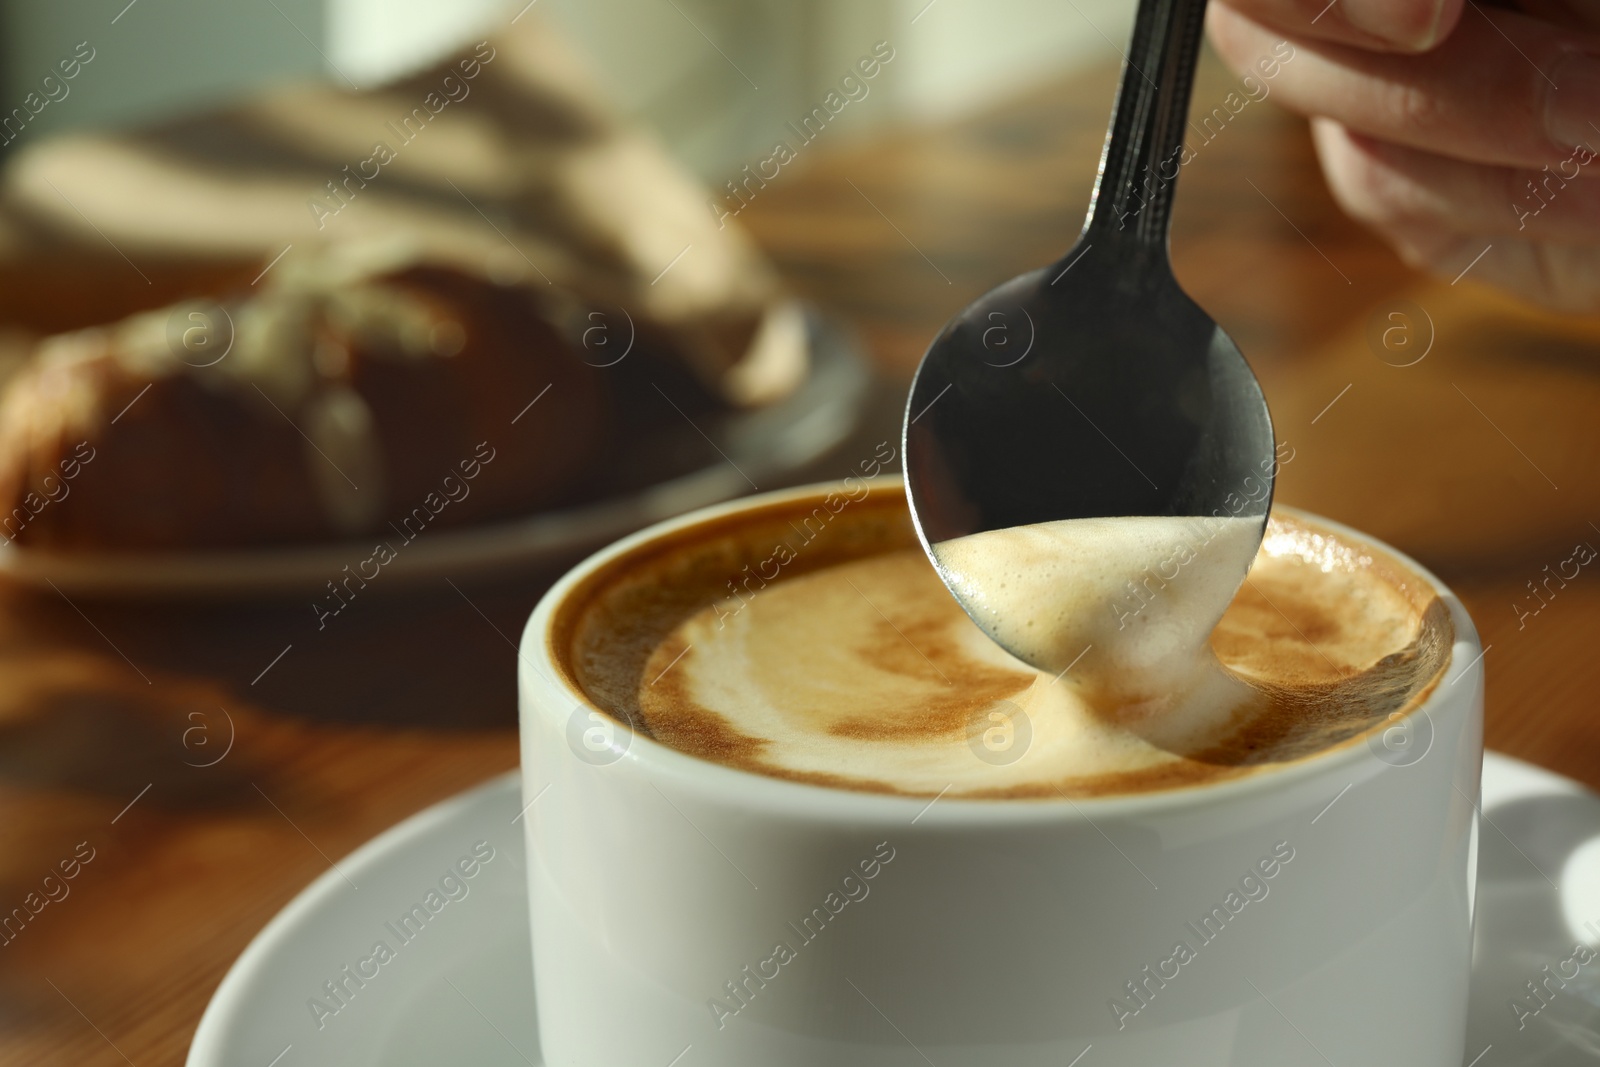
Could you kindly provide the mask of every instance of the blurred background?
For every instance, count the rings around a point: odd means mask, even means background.
[[[72,85],[71,105],[48,109],[30,124],[30,138],[71,128],[129,124],[215,106],[256,88],[294,78],[318,77],[349,86],[371,86],[420,68],[528,10],[555,26],[585,52],[616,104],[660,133],[674,154],[709,179],[769,148],[774,129],[813,106],[873,41],[901,39],[915,25],[918,45],[898,59],[894,78],[874,87],[871,106],[852,109],[839,129],[857,135],[896,122],[937,120],[971,112],[1031,84],[1117,53],[1131,22],[1132,5],[1114,0],[1080,0],[1064,5],[1038,0],[1001,0],[981,5],[949,0],[653,0],[593,4],[574,0],[461,0],[447,5],[420,0],[276,0],[235,6],[192,0],[113,0],[58,6],[12,0],[0,6],[0,80],[5,100],[21,100],[51,68],[47,57],[68,54],[79,41],[114,43],[95,59],[93,76]],[[739,63],[718,61],[717,49]]]
[[[270,290],[305,247],[417,227],[439,246],[535,293],[570,286],[609,313],[629,308],[679,360],[621,362],[614,411],[566,384],[549,398],[504,367],[457,391],[422,382],[401,443],[443,435],[416,497],[484,435],[469,404],[450,438],[435,410],[459,393],[528,437],[536,459],[609,464],[633,480],[601,487],[627,505],[558,530],[429,531],[405,559],[455,545],[416,580],[376,580],[346,605],[323,588],[363,557],[299,533],[293,596],[144,596],[109,588],[95,566],[21,575],[17,545],[0,546],[0,915],[82,840],[97,851],[65,902],[42,911],[0,956],[0,1064],[178,1064],[220,976],[266,921],[331,862],[402,818],[516,765],[515,639],[537,598],[578,554],[684,502],[849,475],[899,434],[905,390],[920,354],[947,318],[994,284],[1057,259],[1073,244],[1091,191],[1134,4],[1129,0],[270,0],[222,4],[200,0],[0,0],[0,364],[28,359],[43,334],[102,324],[190,297]],[[1599,786],[1600,577],[1542,583],[1600,541],[1600,323],[1536,310],[1462,277],[1424,277],[1339,211],[1323,183],[1305,121],[1280,108],[1268,85],[1208,133],[1178,186],[1171,251],[1181,284],[1237,342],[1261,377],[1285,451],[1276,497],[1371,533],[1413,555],[1461,592],[1487,647],[1489,745]],[[69,500],[41,512],[35,530],[85,511],[89,482],[154,440],[171,445],[168,463],[127,464],[106,513],[77,532],[113,544],[123,521],[189,509],[198,536],[218,500],[252,505],[261,470],[224,477],[240,419],[184,420],[145,379],[124,376],[94,409],[110,439]],[[514,56],[513,37],[537,23],[565,40],[598,85],[565,98],[518,76],[561,71],[561,61],[498,59],[426,135],[322,228],[305,209],[483,38]],[[729,378],[727,363],[759,337],[793,340],[792,294],[809,309],[805,375],[760,398]],[[13,426],[51,438],[56,400],[0,406],[0,476],[25,448],[3,447]],[[893,53],[813,139],[794,132],[878,48]],[[1213,114],[1243,83],[1207,52],[1194,91],[1194,111]],[[782,141],[800,151],[750,197],[730,191]],[[257,431],[301,463],[299,430],[265,407]],[[586,121],[616,157],[562,157]],[[700,465],[693,495],[662,493],[656,483]],[[260,586],[283,559],[251,555],[241,573]],[[162,573],[137,564],[114,573],[159,586]],[[585,340],[564,354],[610,373]],[[518,339],[543,327],[526,316],[500,332]],[[491,470],[526,472],[508,445]],[[554,495],[509,518],[574,502]],[[178,470],[178,489],[138,478]]]

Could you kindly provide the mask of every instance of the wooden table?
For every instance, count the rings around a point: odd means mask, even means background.
[[[513,640],[550,574],[498,584],[371,597],[318,634],[308,608],[164,608],[68,603],[61,597],[0,588],[0,911],[23,905],[61,861],[93,852],[69,888],[0,947],[0,1063],[178,1065],[209,996],[241,948],[282,905],[334,860],[400,818],[516,764]],[[1600,731],[1585,693],[1599,690],[1600,577],[1583,571],[1533,616],[1527,588],[1582,541],[1600,542],[1594,411],[1600,409],[1600,329],[1527,311],[1471,284],[1423,280],[1339,214],[1319,181],[1305,128],[1268,101],[1250,105],[1200,150],[1183,175],[1173,243],[1180,277],[1257,364],[1293,460],[1282,473],[1281,497],[1386,537],[1435,566],[1465,597],[1488,645],[1490,745],[1600,786]],[[875,138],[870,144],[819,140],[741,215],[802,292],[856,325],[897,388],[944,319],[989,285],[1059,255],[1080,223],[1116,78],[1108,66],[962,124]],[[1214,63],[1203,71],[1195,103],[1220,102],[1231,81]]]

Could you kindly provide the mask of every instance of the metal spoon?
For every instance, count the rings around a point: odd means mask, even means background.
[[[965,535],[1061,519],[1122,516],[1226,516],[1258,518],[1264,531],[1275,467],[1272,426],[1260,385],[1235,344],[1178,286],[1168,257],[1169,210],[1183,154],[1183,133],[1202,31],[1205,0],[1141,0],[1089,211],[1077,244],[1060,261],[995,288],[947,324],[925,354],[911,387],[902,439],[911,514],[924,547]],[[981,626],[985,622],[968,602],[962,604]]]

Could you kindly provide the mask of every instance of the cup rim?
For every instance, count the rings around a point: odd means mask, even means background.
[[[1363,759],[1372,759],[1371,774],[1386,768],[1362,742],[1376,725],[1318,754],[1227,779],[1142,792],[1068,798],[949,798],[880,793],[779,778],[689,755],[630,728],[594,703],[551,655],[551,628],[559,604],[593,572],[664,536],[748,510],[838,492],[844,483],[835,479],[745,496],[658,522],[602,548],[568,570],[544,593],[525,625],[518,649],[519,724],[525,752],[534,717],[544,716],[553,730],[562,731],[571,712],[579,707],[604,715],[630,734],[626,749],[616,762],[595,770],[637,774],[692,794],[717,794],[727,802],[749,809],[804,818],[842,818],[857,821],[927,821],[930,826],[1006,825],[1168,813],[1180,809],[1186,814],[1354,770]],[[1432,716],[1457,697],[1470,705],[1481,690],[1484,671],[1481,638],[1462,602],[1435,574],[1403,552],[1343,524],[1292,506],[1274,504],[1272,511],[1302,519],[1384,553],[1427,583],[1447,608],[1454,628],[1450,662],[1430,693],[1403,717]],[[903,478],[897,473],[861,479],[872,491],[903,491]],[[1457,683],[1470,676],[1464,698]]]

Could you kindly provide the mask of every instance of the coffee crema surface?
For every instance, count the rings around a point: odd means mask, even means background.
[[[1048,799],[1155,791],[1245,775],[1342,745],[1420,704],[1447,668],[1454,636],[1447,609],[1427,582],[1383,551],[1297,519],[1273,516],[1247,579],[1209,635],[1205,670],[1145,682],[1135,662],[1096,662],[1096,647],[1060,675],[1036,670],[1004,651],[961,610],[917,542],[898,483],[856,483],[853,488],[743,510],[664,535],[598,568],[566,601],[549,631],[556,661],[589,699],[630,727],[687,754],[760,774],[840,788],[907,795]],[[1072,607],[1086,621],[1055,632],[1119,634],[1134,618],[1160,619],[1162,589],[1146,580],[1139,591],[1104,582]],[[1147,539],[1177,534],[1146,522],[1138,535]],[[1134,645],[1111,643],[1123,659]]]

